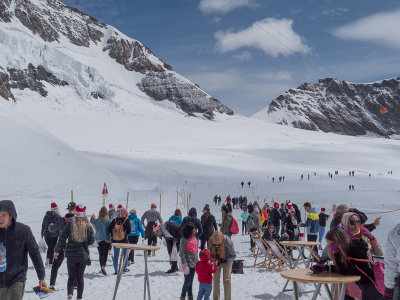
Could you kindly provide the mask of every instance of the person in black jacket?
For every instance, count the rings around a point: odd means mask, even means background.
[[[190,222],[190,223],[194,224],[195,227],[197,232],[196,235],[197,240],[202,235],[203,229],[202,223],[200,221],[197,217],[197,212],[195,208],[193,206],[189,211],[189,212],[188,216],[184,217],[181,225],[183,229],[183,225]]]
[[[176,245],[179,252],[180,237],[181,235],[180,230],[181,226],[178,223],[170,221],[168,221],[160,224],[156,222],[155,222],[153,226],[153,232],[156,236],[165,238],[167,245],[167,249],[169,256],[171,256],[173,245]],[[171,264],[171,268],[165,273],[173,273],[179,271],[177,261],[171,261],[170,264]]]
[[[6,248],[7,267],[0,277],[0,299],[9,300],[21,300],[23,297],[27,271],[28,267],[28,260],[27,256],[28,252],[32,261],[38,277],[40,287],[47,287],[45,280],[45,270],[38,246],[30,228],[23,224],[16,221],[17,215],[15,207],[12,201],[8,200],[0,200],[0,240]]]
[[[203,232],[200,238],[201,243],[200,247],[201,251],[204,248],[207,241],[207,248],[208,246],[208,242],[211,237],[213,233],[213,232],[218,230],[217,224],[215,218],[210,212],[210,208],[208,204],[206,204],[203,210],[203,214],[201,217],[201,223],[203,228]]]
[[[131,227],[130,222],[128,218],[128,213],[126,209],[121,206],[123,205],[118,205],[117,209],[118,213],[118,217],[112,220],[112,221],[108,227],[108,231],[111,235],[112,243],[124,243],[129,244],[127,236],[131,231]],[[120,252],[120,248],[113,247],[114,253],[113,264],[115,273],[113,274],[117,275],[118,265],[118,260]],[[116,229],[120,226],[122,226],[122,236],[117,238],[116,234]],[[128,261],[127,258],[123,268],[123,272],[128,272],[129,270],[127,266]],[[123,260],[124,262],[127,254],[127,249],[123,249]]]
[[[62,218],[59,211],[57,204],[53,201],[51,204],[51,210],[46,212],[42,222],[41,237],[44,238],[48,248],[47,251],[47,257],[45,265],[51,268],[53,263],[54,249],[57,242],[59,236],[61,232],[59,224]]]
[[[346,275],[357,275],[362,278],[356,283],[362,292],[362,300],[373,300],[380,299],[381,295],[377,290],[373,281],[375,279],[373,270],[368,258],[368,243],[361,238],[356,238],[350,239],[347,233],[341,228],[333,228],[325,235],[329,250],[329,256],[335,265],[329,267],[328,265],[318,264],[311,267],[311,270],[316,273],[325,271],[336,272]]]
[[[275,202],[274,205],[274,207],[270,212],[268,216],[268,225],[273,225],[276,233],[279,233],[280,225],[280,221],[281,215],[279,211],[279,203]]]
[[[75,210],[75,214],[74,221],[69,223],[64,229],[59,238],[55,249],[54,258],[57,259],[61,249],[65,249],[65,255],[67,259],[68,278],[67,289],[68,299],[72,299],[74,287],[74,283],[77,282],[77,300],[83,299],[82,298],[84,287],[84,273],[89,257],[89,251],[88,246],[93,244],[95,240],[95,229],[86,217],[86,206],[79,204]]]

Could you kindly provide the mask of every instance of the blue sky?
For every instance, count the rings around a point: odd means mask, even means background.
[[[196,0],[61,0],[66,4],[75,7],[107,24],[111,25],[130,37],[138,40],[149,47],[159,57],[171,65],[174,70],[197,84],[207,92],[231,108],[237,113],[248,116],[267,106],[273,100],[287,89],[296,87],[305,82],[315,82],[321,78],[331,77],[354,82],[368,82],[400,76],[400,2],[392,0],[379,1],[373,0],[354,0],[350,1],[334,0]]]

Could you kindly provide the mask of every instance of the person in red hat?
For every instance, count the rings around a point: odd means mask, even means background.
[[[61,231],[56,228],[61,221],[62,218],[59,211],[57,204],[53,201],[51,204],[50,210],[46,212],[42,222],[41,236],[45,241],[48,247],[46,257],[47,255],[45,266],[51,268],[53,263],[54,249]]]
[[[79,204],[75,209],[75,213],[74,220],[67,225],[61,234],[55,248],[54,258],[57,259],[59,254],[62,249],[65,249],[65,255],[67,259],[68,276],[67,289],[68,299],[72,299],[74,287],[74,283],[77,282],[77,300],[82,299],[84,284],[84,273],[89,257],[89,253],[88,246],[93,244],[95,240],[95,229],[86,216],[86,206]]]
[[[108,215],[110,220],[112,220],[118,216],[118,214],[113,204],[111,203],[109,204],[109,208]]]
[[[322,207],[319,216],[319,235],[318,242],[320,243],[319,248],[321,251],[322,249],[321,243],[325,233],[326,223],[329,218],[329,214],[328,216],[325,212],[326,211],[324,207]]]
[[[196,272],[198,276],[199,286],[199,290],[198,294],[197,299],[203,299],[209,299],[212,291],[212,287],[213,275],[217,270],[218,267],[217,264],[213,264],[210,260],[211,257],[209,249],[202,249],[199,255],[200,259],[196,265]]]
[[[268,216],[268,226],[271,225],[273,225],[275,229],[274,233],[279,233],[281,215],[279,211],[279,203],[275,202],[274,205],[274,207],[270,212]]]

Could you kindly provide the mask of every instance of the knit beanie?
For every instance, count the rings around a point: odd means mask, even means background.
[[[208,261],[210,260],[211,254],[210,256],[210,251],[207,249],[203,249],[202,251],[201,249],[199,256],[201,261],[209,262]]]
[[[51,205],[51,211],[55,211],[58,210],[58,207],[56,203],[54,202],[52,202]]]
[[[79,204],[75,209],[75,217],[86,217],[86,206],[82,205],[84,204]]]

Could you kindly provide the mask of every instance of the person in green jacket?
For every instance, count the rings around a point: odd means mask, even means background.
[[[222,217],[222,224],[219,224],[220,228],[220,230],[224,235],[228,235],[230,238],[232,235],[231,231],[230,233],[230,228],[232,224],[232,216],[230,212],[228,207],[226,205],[222,205],[221,209]]]
[[[248,211],[247,207],[244,207],[243,209],[243,213],[241,214],[242,224],[242,235],[246,234],[247,233],[247,229],[246,222],[250,214]]]

